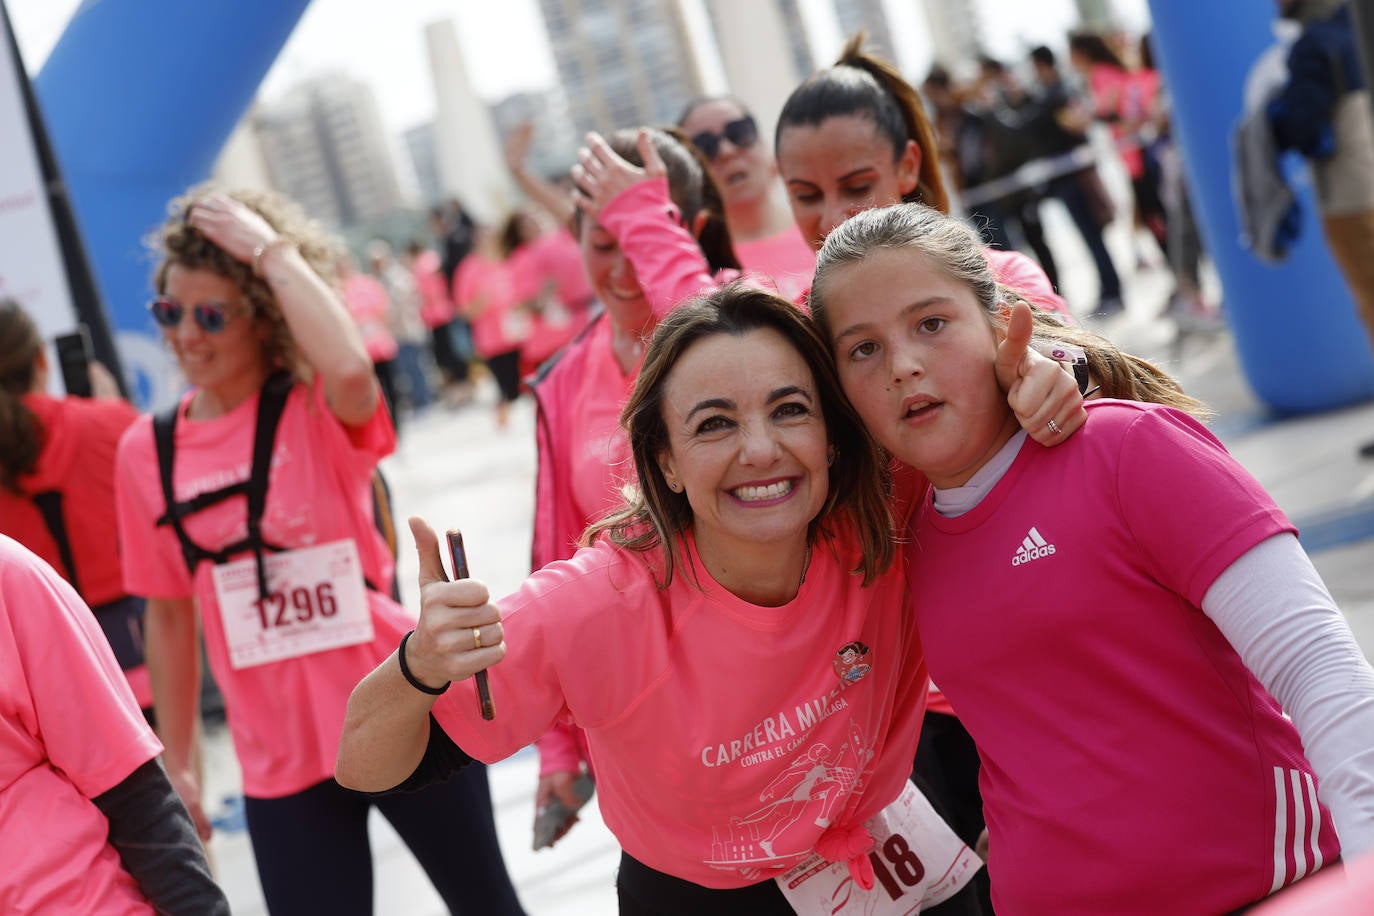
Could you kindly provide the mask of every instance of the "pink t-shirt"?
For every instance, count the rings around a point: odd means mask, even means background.
[[[1067,318],[1072,318],[1066,301],[1055,292],[1042,268],[1030,258],[1017,251],[986,248],[984,252],[990,268],[998,282],[1022,294],[1028,302],[1048,311],[1056,312]]]
[[[895,799],[908,778],[924,700],[925,676],[900,562],[866,589],[849,570],[858,562],[851,533],[815,547],[805,580],[795,600],[775,609],[748,604],[721,588],[705,572],[688,538],[689,564],[680,564],[668,589],[659,589],[645,556],[602,542],[533,575],[516,593],[501,602],[509,655],[489,672],[500,709],[494,722],[479,719],[471,683],[456,684],[434,707],[435,717],[459,746],[482,761],[505,758],[562,720],[586,729],[604,819],[628,853],[653,868],[710,887],[737,887],[775,877],[807,855],[828,826],[856,826]]]
[[[0,864],[0,913],[153,914],[153,909],[108,842],[109,823],[91,799],[112,789],[161,751],[90,612],[65,580],[14,541],[0,535]]]
[[[567,231],[561,229],[546,233],[535,240],[519,247],[510,257],[508,264],[515,281],[517,299],[521,302],[538,301],[542,308],[530,317],[529,335],[521,344],[522,372],[531,372],[579,334],[587,325],[593,292],[585,274],[579,244]]]
[[[453,282],[454,298],[457,308],[470,320],[474,347],[480,357],[486,358],[516,350],[529,334],[530,324],[525,312],[516,309],[521,304],[510,263],[488,259],[475,250],[462,260],[456,269]]]
[[[426,250],[418,253],[412,266],[412,274],[417,291],[421,298],[421,317],[427,328],[432,329],[446,324],[454,318],[455,308],[448,290],[447,281],[441,270],[441,261],[437,253]]]
[[[389,328],[388,319],[391,304],[385,289],[377,279],[366,274],[354,273],[343,282],[342,297],[362,335],[367,353],[374,363],[388,361],[396,356],[399,349],[396,341]]]
[[[913,525],[909,551],[914,608],[932,674],[981,749],[981,785],[990,838],[993,902],[999,912],[1055,915],[1230,913],[1334,859],[1339,850],[1329,813],[1317,803],[1315,778],[1296,731],[1199,605],[1216,576],[1256,543],[1293,527],[1265,493],[1205,428],[1181,412],[1157,405],[1108,400],[1088,402],[1089,423],[1053,450],[1027,440],[1007,473],[973,510],[957,518],[943,518],[926,503]]]
[[[770,237],[749,241],[734,240],[733,245],[740,263],[749,271],[771,277],[781,295],[797,302],[810,287],[814,273],[816,256],[796,226],[792,225]]]
[[[528,298],[537,293],[545,282],[552,281],[556,297],[563,306],[572,311],[585,309],[593,297],[593,291],[584,268],[579,243],[567,230],[557,229],[546,233],[519,248],[514,254],[520,254],[529,273],[517,272],[517,284],[521,284],[520,298]]]
[[[210,564],[203,561],[191,577],[171,527],[154,525],[165,509],[158,473],[151,418],[145,416],[129,430],[119,446],[117,490],[125,583],[131,593],[151,597],[198,599],[208,660],[225,700],[228,722],[242,769],[245,794],[265,799],[295,793],[332,776],[347,698],[358,681],[391,653],[414,621],[400,605],[370,588],[366,593],[375,633],[373,641],[236,670],[231,667]],[[366,579],[385,590],[395,574],[392,556],[373,522],[371,476],[379,459],[394,450],[395,432],[382,405],[367,423],[357,428],[344,427],[329,409],[319,380],[313,385],[298,384],[291,392],[277,432],[262,533],[269,543],[293,548],[354,539]],[[184,418],[192,392],[179,405],[173,483],[178,502],[248,479],[258,399],[256,395],[220,418],[199,421]],[[212,551],[242,539],[246,532],[246,504],[242,498],[231,498],[191,515],[184,524],[191,539]]]
[[[591,355],[587,362],[579,399],[565,408],[569,411],[570,437],[566,459],[571,463],[571,481],[574,501],[588,523],[599,519],[623,503],[621,487],[637,478],[626,433],[619,423],[620,415],[637,379],[638,367],[629,375],[623,374],[611,350],[611,323],[605,320],[592,330]]]

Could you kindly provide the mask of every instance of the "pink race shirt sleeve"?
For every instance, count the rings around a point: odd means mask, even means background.
[[[1117,493],[1122,512],[1160,582],[1200,608],[1205,591],[1231,563],[1262,540],[1280,532],[1296,530],[1256,480],[1224,448],[1206,428],[1186,414],[1169,408],[1143,411],[1130,424],[1122,438]]]
[[[671,199],[666,178],[659,178],[638,182],[607,203],[600,216],[600,224],[615,237],[622,250],[633,264],[640,284],[655,316],[662,318],[683,300],[716,286],[715,280],[696,240],[681,224],[681,213]]]

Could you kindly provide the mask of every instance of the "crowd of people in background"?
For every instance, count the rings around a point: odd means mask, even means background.
[[[1338,860],[1374,849],[1374,675],[1280,510],[1196,420],[1207,411],[1166,374],[1080,326],[1124,311],[1122,275],[1157,266],[1173,279],[1167,309],[1180,326],[1213,326],[1220,308],[1203,293],[1202,250],[1170,132],[1168,95],[1143,38],[1073,33],[1064,60],[1042,45],[1015,62],[983,56],[967,76],[934,67],[917,88],[854,36],[835,62],[797,85],[770,126],[732,95],[693,99],[672,127],[625,126],[589,137],[566,175],[534,174],[528,124],[506,137],[506,164],[526,200],[508,213],[476,219],[458,200],[431,209],[427,237],[372,239],[353,252],[278,194],[196,187],[174,201],[154,237],[151,318],[190,387],[171,409],[141,417],[97,363],[90,397],[50,397],[48,362],[35,323],[14,303],[0,302],[0,665],[0,861],[0,911],[226,913],[208,859],[199,701],[204,657],[221,692],[242,778],[248,834],[270,912],[372,913],[371,809],[393,824],[452,913],[523,913],[497,843],[485,766],[533,742],[541,755],[535,808],[567,807],[554,839],[571,829],[588,780],[623,851],[617,884],[622,914],[817,913],[844,894],[881,894],[942,916],[1019,912],[1238,912]],[[433,530],[411,521],[421,563],[419,620],[399,602],[395,534],[379,469],[404,423],[435,410],[494,403],[494,433],[509,431],[513,402],[533,398],[538,465],[529,580],[498,606],[479,581],[448,582]],[[1044,220],[1046,204],[1062,206],[1096,267],[1096,305],[1071,315]],[[489,672],[505,705],[497,722],[448,688]],[[1103,176],[1102,137],[1129,179],[1132,197],[1121,213]],[[1326,214],[1333,248],[1369,226],[1363,211]],[[13,820],[49,818],[60,835],[24,849]],[[1305,154],[1323,156],[1301,131],[1292,99],[1271,113]],[[1180,869],[1173,850],[1204,835],[1203,847]],[[1033,522],[1010,568],[996,549],[1019,538]],[[1079,863],[1092,876],[1066,883],[1055,871]],[[1165,512],[1158,494],[1188,493],[1187,505]],[[1066,563],[1075,596],[1054,597]]]
[[[1093,260],[1098,280],[1097,315],[1110,317],[1124,310],[1120,273],[1103,233],[1117,218],[1118,205],[1104,183],[1091,129],[1102,124],[1130,182],[1131,198],[1126,204],[1131,227],[1130,272],[1157,262],[1165,265],[1175,280],[1167,311],[1173,319],[1190,327],[1217,325],[1219,308],[1204,297],[1200,266],[1203,255],[1170,131],[1168,95],[1153,61],[1148,35],[1132,43],[1123,36],[1074,33],[1068,37],[1068,74],[1053,48],[1033,47],[1024,61],[1007,62],[986,56],[979,59],[976,75],[958,81],[944,67],[934,66],[921,85],[939,131],[941,157],[964,209],[989,245],[1032,253],[1056,288],[1059,282],[1058,264],[1044,233],[1042,205],[1050,199],[1062,205]]]

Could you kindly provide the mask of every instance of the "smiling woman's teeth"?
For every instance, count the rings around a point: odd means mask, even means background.
[[[794,486],[791,480],[778,482],[765,486],[746,486],[737,488],[731,491],[734,496],[743,501],[758,501],[778,498],[790,492]]]

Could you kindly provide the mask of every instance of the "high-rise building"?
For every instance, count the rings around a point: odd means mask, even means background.
[[[476,95],[471,82],[453,21],[444,20],[431,23],[424,29],[436,100],[435,141],[439,174],[445,198],[457,198],[474,218],[481,222],[491,223],[501,218],[512,204],[513,188],[503,157],[500,140],[487,105]]]
[[[402,139],[410,160],[421,202],[428,208],[442,203],[444,199],[443,187],[439,167],[435,126],[433,122],[425,122],[403,132]]]
[[[923,7],[935,61],[952,72],[968,72],[984,48],[984,33],[977,0],[924,0]]]
[[[782,106],[803,75],[811,70],[798,70],[794,65],[799,49],[790,41],[789,32],[801,29],[801,21],[794,3],[790,11],[794,14],[790,29],[781,5],[773,0],[742,2],[738,0],[708,0],[707,7],[731,94],[743,101],[767,136],[771,136]]]
[[[819,68],[807,30],[805,18],[797,0],[777,0],[785,31],[787,44],[795,73],[804,78]]]
[[[840,28],[846,40],[862,28],[867,34],[865,48],[872,50],[889,61],[895,60],[895,44],[883,0],[833,0]],[[935,0],[938,4],[944,0]]]
[[[258,134],[253,125],[253,116],[251,112],[238,123],[220,151],[212,170],[212,179],[222,186],[235,188],[268,189],[273,186]]]
[[[369,86],[341,73],[322,74],[297,84],[276,101],[260,107],[252,120],[273,186],[298,201],[311,216],[339,229],[377,219],[397,209],[402,204],[399,186],[375,98]]]
[[[690,99],[703,93],[701,77],[695,66],[690,41],[677,0],[539,0],[562,88],[569,102],[571,117],[579,135],[591,130],[603,131],[646,124],[672,124]]]

